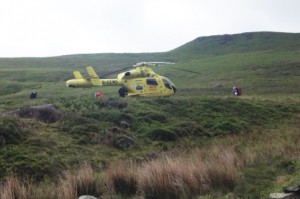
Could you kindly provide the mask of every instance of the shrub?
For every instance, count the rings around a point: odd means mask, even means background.
[[[25,138],[25,132],[21,126],[21,125],[18,120],[15,119],[5,118],[6,117],[2,118],[0,116],[0,146],[4,145],[5,144],[14,144],[18,143]]]
[[[141,120],[147,122],[156,121],[162,123],[166,123],[167,121],[167,120],[166,116],[165,116],[159,112],[148,111],[146,112],[141,112],[138,114],[139,120]]]
[[[111,98],[107,100],[100,101],[99,106],[102,107],[113,108],[122,109],[126,108],[128,104],[127,103],[126,101],[122,101],[118,99],[115,99]]]
[[[53,123],[57,121],[61,118],[62,118],[62,114],[51,104],[46,104],[44,105],[34,106],[24,107],[20,109],[19,115],[22,117],[29,117],[34,118],[39,121],[41,121],[47,123]]]
[[[158,128],[153,130],[149,133],[149,137],[154,140],[167,141],[173,141],[177,139],[177,137],[175,133],[170,130],[161,128]]]
[[[203,127],[199,125],[194,123],[195,122],[188,122],[184,121],[178,124],[173,128],[172,129],[175,134],[179,137],[183,137],[191,135],[200,136],[207,136],[209,137],[210,135]]]
[[[87,117],[78,116],[74,116],[61,122],[60,125],[61,130],[73,135],[84,135],[88,136],[89,133],[94,132],[99,132],[101,129],[101,123],[95,119]]]
[[[118,110],[112,109],[114,110],[103,110],[96,112],[91,112],[84,114],[83,113],[83,117],[89,118],[92,119],[99,121],[104,121],[111,122],[117,124],[119,124],[121,120],[122,120],[120,111]]]
[[[24,177],[30,176],[33,180],[39,181],[44,179],[48,177],[53,177],[57,175],[63,168],[63,164],[58,160],[53,161],[49,156],[45,155],[30,154],[30,152],[28,151],[23,151],[16,149],[15,150],[15,151],[11,153],[10,152],[6,153],[6,157],[10,154],[12,155],[6,159],[10,165],[10,168],[17,176]]]
[[[124,135],[119,135],[115,137],[112,140],[112,142],[113,146],[119,149],[122,149],[131,148],[135,146],[135,142],[134,139],[128,136]]]
[[[244,130],[245,130],[248,125],[247,123],[236,118],[231,117],[233,118],[228,117],[230,118],[222,118],[222,120],[218,121],[216,121],[216,124],[212,127],[213,129],[221,132],[222,134],[227,133],[233,133],[237,134]]]

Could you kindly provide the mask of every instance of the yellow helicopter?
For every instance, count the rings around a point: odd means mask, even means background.
[[[75,78],[67,81],[66,84],[67,87],[77,88],[81,88],[97,86],[121,86],[118,92],[121,97],[129,96],[144,97],[150,97],[169,96],[174,94],[177,90],[175,85],[167,78],[163,76],[157,74],[148,66],[152,65],[173,64],[169,62],[143,62],[133,65],[134,69],[125,72],[119,73],[116,79],[100,79],[91,65],[87,67],[88,78],[84,78],[79,71],[74,71],[73,74]]]

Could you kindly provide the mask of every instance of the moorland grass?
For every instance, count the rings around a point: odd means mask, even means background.
[[[283,186],[288,186],[293,183],[297,183],[299,179],[299,141],[297,117],[278,128],[244,134],[244,136],[240,136],[234,135],[223,138],[215,139],[204,146],[200,146],[188,152],[189,153],[169,150],[163,153],[157,154],[156,158],[147,160],[137,161],[120,160],[111,164],[101,172],[105,174],[105,178],[101,180],[89,164],[83,163],[79,169],[62,173],[59,183],[55,187],[49,183],[47,186],[41,186],[25,179],[25,180],[14,177],[5,179],[1,185],[1,198],[11,193],[9,190],[18,190],[13,194],[21,194],[26,198],[73,198],[79,190],[90,190],[79,193],[94,194],[94,195],[101,194],[104,198],[117,197],[133,197],[142,196],[145,198],[197,198],[200,196],[204,196],[208,198],[213,198],[229,194],[234,197],[261,198],[266,198],[271,191],[280,191]],[[50,187],[53,194],[45,195]],[[100,190],[96,192],[92,190]],[[14,198],[10,196],[8,199]]]
[[[134,191],[127,193],[122,188],[127,184],[120,186],[115,184],[106,189],[106,194],[134,195],[134,193],[144,193],[146,197],[173,197],[164,195],[158,196],[167,189],[173,190],[172,194],[176,193],[174,197],[194,197],[205,194],[212,194],[221,190],[223,194],[230,193],[252,197],[263,194],[279,186],[276,182],[277,177],[284,176],[290,179],[282,182],[286,184],[297,178],[291,177],[298,169],[299,147],[297,129],[299,106],[297,102],[287,100],[284,104],[282,98],[270,100],[262,99],[204,97],[206,98],[191,98],[187,100],[182,98],[144,99],[129,99],[126,107],[112,106],[104,102],[89,98],[80,103],[79,99],[68,100],[63,98],[58,100],[57,107],[67,107],[63,104],[76,104],[77,111],[69,109],[68,117],[51,124],[45,124],[32,118],[20,118],[16,120],[23,124],[22,128],[26,133],[25,140],[4,144],[1,148],[1,174],[4,178],[12,172],[17,176],[23,178],[30,177],[33,181],[28,182],[21,180],[20,183],[38,186],[37,182],[50,182],[64,175],[64,171],[69,167],[75,168],[86,160],[90,160],[96,171],[108,167],[114,172],[119,171],[116,175],[117,179],[133,179],[128,182]],[[140,183],[144,183],[139,178],[132,176],[122,161],[115,163],[122,167],[118,168],[112,164],[116,159],[137,159],[141,163],[134,165],[145,175],[159,181],[171,179],[172,184],[160,185],[157,189],[145,184],[143,190]],[[131,136],[135,139],[136,145],[133,149],[121,150],[116,148],[109,142],[119,135]],[[160,128],[168,129],[178,139],[171,141],[153,140],[149,139],[153,128],[159,136]],[[125,118],[129,122],[130,128],[125,129],[117,122]],[[148,110],[166,119],[160,121],[153,120],[153,114],[145,114]],[[158,179],[153,175],[158,172],[167,173],[166,179]],[[173,164],[180,176],[169,174],[168,168],[173,168]],[[166,155],[167,162],[162,158],[157,158],[161,153],[178,154],[177,156]],[[195,181],[195,176],[202,175],[195,172],[204,172],[206,177],[198,177],[206,181]],[[256,186],[254,182],[259,180],[261,188],[254,192],[249,190]],[[114,98],[115,104],[124,103],[124,99]],[[225,149],[230,146],[228,154],[232,153],[234,158],[230,159]],[[37,187],[36,195],[47,191],[40,191],[42,187]],[[262,169],[265,174],[259,179],[258,174]],[[226,167],[227,159],[231,161],[230,165]],[[155,158],[145,161],[146,156]],[[199,165],[206,165],[204,171]],[[225,127],[216,126],[219,122]],[[114,181],[108,170],[110,180]],[[6,121],[1,128],[6,128]],[[191,169],[195,175],[190,176]],[[21,125],[13,125],[15,129]],[[122,174],[130,175],[122,178]],[[214,181],[217,177],[221,181]],[[195,188],[203,186],[200,190]],[[1,120],[6,120],[5,115]],[[67,177],[62,177],[63,182]]]

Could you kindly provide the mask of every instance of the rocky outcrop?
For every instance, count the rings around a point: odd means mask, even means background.
[[[33,118],[39,121],[47,123],[53,123],[57,121],[61,118],[63,114],[59,111],[57,110],[53,104],[43,104],[45,105],[40,105],[23,107],[20,109],[15,110],[11,111],[3,112],[0,113],[0,116],[4,117],[7,116],[21,117],[26,118]]]
[[[29,106],[21,109],[17,112],[20,117],[25,117],[34,118],[42,122],[49,123],[53,123],[60,119],[62,115],[55,107],[53,104],[44,104],[46,105]]]
[[[116,138],[114,138],[113,144],[116,148],[121,149],[125,149],[132,148],[135,146],[135,142],[134,139],[125,135],[118,135],[120,136],[116,136]]]

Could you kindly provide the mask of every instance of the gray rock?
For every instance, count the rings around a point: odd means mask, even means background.
[[[292,193],[272,193],[269,195],[269,199],[299,199],[300,197],[298,194]]]
[[[40,121],[47,123],[51,123],[55,122],[60,119],[61,115],[62,114],[58,111],[56,109],[53,104],[44,104],[46,105],[31,106],[23,108],[19,111],[19,116],[21,117],[25,117],[34,118]]]
[[[125,128],[129,128],[130,126],[130,125],[127,121],[123,120],[121,122],[120,120],[120,125]]]
[[[87,195],[83,195],[85,196],[81,196],[77,199],[98,199],[96,197]]]
[[[130,148],[134,147],[135,143],[134,139],[130,137],[124,135],[120,135],[122,136],[117,137],[114,143],[114,146],[120,149],[123,149]]]

